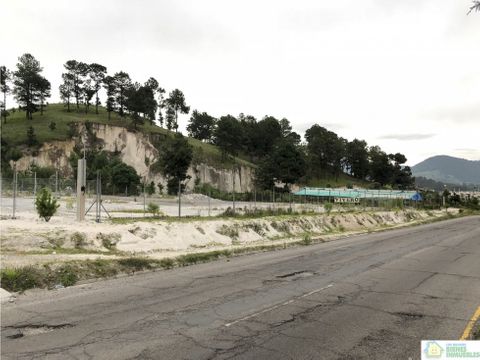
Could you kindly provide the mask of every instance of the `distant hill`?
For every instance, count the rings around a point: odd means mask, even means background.
[[[422,177],[444,183],[457,184],[480,184],[480,161],[474,161],[442,155],[429,158],[412,167],[413,176]]]

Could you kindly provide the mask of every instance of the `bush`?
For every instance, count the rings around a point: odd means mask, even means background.
[[[333,208],[333,204],[328,202],[329,203],[325,203],[324,206],[324,208],[328,215],[330,214]]]
[[[159,194],[161,195],[163,193],[164,187],[162,183],[158,183],[157,185]]]
[[[78,278],[76,274],[76,270],[71,266],[67,264],[59,267],[55,272],[55,278],[54,282],[62,284],[64,286],[71,286],[75,284],[78,280]]]
[[[162,268],[169,269],[174,267],[175,263],[173,259],[169,258],[163,258],[165,259],[161,259],[159,263]]]
[[[59,206],[60,206],[52,195],[49,189],[43,188],[38,194],[36,198],[35,205],[38,214],[40,218],[43,218],[47,223],[51,217],[55,214]]]
[[[71,235],[71,240],[74,245],[75,249],[76,247],[77,249],[82,248],[87,244],[86,240],[86,236],[84,233],[76,232]]]
[[[54,131],[56,128],[56,123],[53,121],[51,121],[49,125],[49,129],[52,131]]]
[[[159,212],[159,206],[157,204],[150,202],[147,207],[147,211],[153,215],[151,216],[155,216],[154,217],[158,216]]]
[[[109,250],[114,250],[116,246],[116,244],[120,241],[121,237],[121,235],[116,233],[108,234],[98,233],[97,236],[97,240],[98,238],[101,242],[103,247],[104,247]]]
[[[152,180],[148,185],[145,186],[145,190],[146,194],[148,194],[150,196],[154,194],[155,192],[155,184]]]
[[[74,122],[69,122],[68,125],[67,135],[70,139],[79,135],[77,124]]]
[[[118,264],[125,268],[126,268],[127,272],[128,270],[135,271],[140,271],[146,269],[150,269],[153,267],[152,266],[149,259],[144,258],[140,258],[130,257],[132,258],[127,258],[118,260]]]
[[[305,234],[301,242],[301,244],[307,246],[307,245],[311,245],[312,243],[312,239],[310,235],[311,234]]]
[[[39,144],[33,127],[31,125],[27,130],[27,134],[26,132],[27,137],[26,144],[29,146],[35,146]]]
[[[43,277],[40,270],[36,268],[32,267],[22,267],[24,268],[12,269],[6,268],[0,272],[0,276],[1,286],[8,291],[21,292],[31,288],[43,286]]]

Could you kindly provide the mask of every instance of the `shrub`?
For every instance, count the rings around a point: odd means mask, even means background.
[[[84,233],[76,232],[71,235],[71,240],[74,245],[74,247],[78,249],[83,247],[87,244],[86,240],[86,236]]]
[[[159,194],[161,195],[163,193],[164,187],[162,183],[158,183],[157,185]]]
[[[26,144],[29,146],[35,146],[39,144],[33,127],[31,125],[27,130],[26,134],[27,136]]]
[[[75,284],[78,280],[78,278],[76,274],[76,270],[70,265],[66,264],[59,267],[55,272],[55,280],[54,282],[62,284],[64,286],[71,286]]]
[[[113,250],[120,239],[121,237],[120,235],[116,233],[108,234],[98,233],[97,236],[97,240],[98,238],[101,242],[103,247],[104,247],[109,250]]]
[[[159,206],[157,204],[150,202],[147,207],[147,211],[153,215],[151,216],[155,216],[154,217],[158,216],[159,212]]]
[[[53,121],[51,121],[49,125],[49,129],[52,131],[54,131],[56,128],[56,123]]]
[[[74,122],[69,122],[68,125],[67,135],[70,139],[79,135],[77,124]]]
[[[324,208],[328,215],[330,214],[333,208],[333,204],[329,202],[324,204]]]
[[[155,192],[155,184],[152,180],[148,185],[145,186],[145,192],[150,196],[154,194]]]
[[[47,223],[51,217],[55,214],[59,206],[56,200],[52,195],[49,189],[43,188],[38,194],[36,198],[35,205],[38,214],[40,218],[43,218]]]
[[[127,269],[125,270],[140,271],[145,269],[149,269],[153,268],[149,260],[145,258],[141,258],[129,257],[131,258],[127,258],[118,260],[118,264],[125,268]]]
[[[36,268],[32,267],[25,267],[21,268],[13,269],[9,268],[5,269],[0,272],[0,276],[1,286],[8,291],[21,292],[31,288],[39,287],[43,287],[42,275],[40,270]]]
[[[311,234],[305,234],[301,242],[301,244],[306,246],[312,244],[312,239],[310,235]]]
[[[175,263],[173,259],[169,258],[163,258],[165,259],[161,259],[159,265],[160,263],[160,266],[166,269],[168,269],[173,268],[173,267]]]

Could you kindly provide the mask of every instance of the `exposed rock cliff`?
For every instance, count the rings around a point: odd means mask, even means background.
[[[123,162],[135,168],[138,174],[150,181],[166,183],[165,178],[160,174],[151,172],[151,165],[158,160],[158,151],[153,145],[149,136],[139,132],[132,132],[123,127],[100,124],[92,124],[92,133],[96,136],[103,150],[119,153]],[[31,163],[44,167],[53,167],[59,170],[63,176],[74,176],[68,160],[76,144],[82,143],[79,138],[65,141],[56,141],[43,144],[35,155],[26,155],[17,161],[17,169],[21,171],[28,169]],[[232,191],[234,170],[215,167],[206,163],[191,165],[188,172],[192,179],[187,183],[187,188],[193,188],[196,180],[213,186],[223,191]],[[243,165],[237,165],[235,172],[235,192],[246,192],[253,190],[253,168]],[[84,124],[79,127],[80,133],[84,133]]]

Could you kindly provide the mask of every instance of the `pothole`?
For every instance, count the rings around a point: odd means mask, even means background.
[[[399,316],[405,319],[412,319],[412,320],[416,319],[420,319],[424,317],[424,315],[419,313],[407,312],[395,312],[394,314]]]
[[[70,324],[65,324],[52,325],[42,324],[32,324],[17,326],[11,326],[5,328],[6,332],[15,332],[10,335],[5,336],[10,339],[15,339],[20,338],[26,336],[31,336],[50,332],[61,329],[72,327],[75,325]]]
[[[294,272],[281,275],[277,275],[276,278],[291,280],[295,280],[295,279],[307,277],[312,276],[315,274],[306,270],[302,270],[300,271],[296,271]]]

